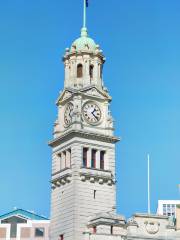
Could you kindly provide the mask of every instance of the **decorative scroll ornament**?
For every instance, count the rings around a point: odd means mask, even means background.
[[[159,230],[160,223],[157,222],[147,221],[143,224],[145,224],[146,229],[149,234],[156,234]]]

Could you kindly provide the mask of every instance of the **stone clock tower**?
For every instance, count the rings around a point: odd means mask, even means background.
[[[58,116],[54,126],[54,138],[49,144],[52,148],[52,177],[51,182],[52,186],[51,201],[51,215],[50,240],[84,240],[84,231],[86,231],[88,222],[91,216],[103,212],[113,212],[116,206],[115,153],[115,144],[118,140],[113,134],[113,119],[110,112],[109,107],[111,99],[103,83],[103,66],[105,58],[99,45],[96,44],[93,39],[89,38],[86,26],[81,29],[81,36],[73,42],[71,48],[66,50],[63,59],[65,70],[64,88],[57,100]]]

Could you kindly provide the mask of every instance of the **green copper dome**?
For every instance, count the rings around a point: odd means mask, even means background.
[[[75,40],[73,43],[71,47],[70,52],[74,52],[75,51],[77,52],[82,51],[86,51],[95,52],[95,51],[97,48],[97,46],[93,39],[89,38],[88,35],[87,30],[86,28],[82,28],[81,33],[81,37]]]

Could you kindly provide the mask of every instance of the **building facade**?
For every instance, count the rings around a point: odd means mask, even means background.
[[[176,219],[176,215],[177,205],[180,205],[180,200],[159,200],[158,203],[157,214],[171,217],[175,217]]]
[[[58,97],[57,102],[58,115],[54,125],[53,140],[48,143],[52,149],[52,173],[51,184],[52,188],[51,197],[51,213],[50,240],[106,240],[143,239],[171,240],[180,239],[180,234],[177,230],[173,222],[170,221],[167,216],[140,214],[133,215],[131,219],[127,220],[122,216],[116,214],[116,189],[115,166],[115,144],[120,140],[114,134],[113,118],[110,111],[110,104],[112,99],[108,92],[103,80],[103,66],[105,62],[105,58],[100,47],[93,39],[88,36],[87,27],[81,28],[81,36],[72,43],[71,47],[66,49],[63,60],[65,71],[64,84],[64,88]]]
[[[5,240],[12,240],[10,239],[16,240],[20,240],[24,239],[29,240],[35,240],[39,239],[44,240],[49,240],[49,227],[50,223],[49,219],[46,218],[38,215],[31,212],[20,209],[18,209],[11,212],[4,214],[0,216],[0,239]]]

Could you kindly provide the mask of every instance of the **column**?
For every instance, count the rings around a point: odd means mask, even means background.
[[[102,80],[101,71],[101,66],[102,68],[100,61],[98,64],[98,83],[97,83],[99,87],[102,87],[102,83],[101,85]]]
[[[74,87],[74,85],[77,85],[77,68],[75,59],[71,59],[71,86]]]
[[[68,149],[66,152],[66,167],[70,168],[71,166],[71,149]]]
[[[61,170],[63,170],[66,166],[66,152],[64,151],[61,155]]]
[[[67,59],[65,62],[65,85],[64,83],[65,87],[67,87],[69,86],[69,63]]]
[[[62,155],[60,154],[58,154],[58,159],[57,157],[58,165],[58,170],[59,172],[62,168],[61,163],[62,159]]]
[[[98,63],[98,59],[96,58],[94,62],[94,84],[97,85],[98,85],[99,77]]]
[[[85,55],[84,58],[84,68],[85,66],[84,77],[83,82],[84,86],[88,86],[90,83],[89,66],[90,68],[90,59],[89,55]]]
[[[110,170],[109,167],[109,162],[108,155],[107,151],[105,151],[104,158],[104,170]]]

